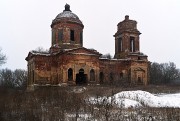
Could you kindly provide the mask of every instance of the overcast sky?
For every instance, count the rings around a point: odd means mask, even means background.
[[[142,33],[140,36],[140,51],[148,55],[148,59],[152,62],[164,63],[165,62],[174,62],[180,69],[180,0],[0,0],[0,47],[2,48],[2,52],[7,55],[7,63],[0,68],[20,69],[18,68],[27,69],[25,58],[30,50],[34,50],[38,47],[42,47],[46,49],[49,49],[51,45],[51,30],[50,26],[53,19],[60,13],[64,10],[64,6],[66,3],[70,4],[72,12],[76,14],[82,21],[84,25],[84,47],[93,48],[103,54],[109,53],[114,56],[114,49],[115,51],[114,42],[114,38],[113,36],[117,30],[117,25],[120,21],[124,20],[124,15],[129,15],[130,19],[138,21],[138,30]]]

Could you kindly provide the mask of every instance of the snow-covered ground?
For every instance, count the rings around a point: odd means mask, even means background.
[[[106,98],[108,103],[112,103],[118,107],[126,108],[133,107],[145,107],[143,106],[152,107],[171,107],[180,108],[180,93],[172,94],[152,94],[148,92],[139,90],[135,91],[123,91],[118,93],[111,97],[105,98],[107,97],[101,97],[97,99],[98,98],[90,98],[91,103],[97,103],[95,102],[104,103],[104,102]]]

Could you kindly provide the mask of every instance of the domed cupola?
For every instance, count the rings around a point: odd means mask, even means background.
[[[52,31],[52,44],[51,48],[53,47],[57,47],[61,49],[71,49],[81,47],[83,46],[83,30],[84,26],[83,24],[77,15],[73,13],[70,9],[70,5],[66,4],[65,7],[64,11],[57,15],[55,19],[53,20],[51,25]]]
[[[62,20],[70,22],[78,23],[83,26],[82,22],[81,21],[77,15],[73,13],[72,12],[70,9],[70,5],[66,4],[65,6],[65,10],[61,13],[57,15],[55,19],[53,21],[51,27],[55,24],[64,21]]]

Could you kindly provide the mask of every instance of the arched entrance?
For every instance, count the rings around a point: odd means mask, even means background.
[[[82,84],[86,84],[87,82],[87,74],[84,74],[84,69],[80,69],[79,71],[80,72],[76,74],[76,84],[79,84],[77,85]]]
[[[145,84],[144,78],[145,76],[145,70],[139,67],[135,69],[134,68],[134,73],[135,77],[134,77],[136,84],[141,85]]]

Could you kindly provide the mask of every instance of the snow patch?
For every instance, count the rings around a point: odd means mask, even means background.
[[[114,95],[115,100],[117,103],[117,104],[121,104],[122,103],[118,103],[122,100],[122,98],[132,100],[137,102],[138,105],[139,103],[144,106],[153,107],[173,107],[180,108],[180,93],[175,95],[173,94],[172,96],[171,94],[167,95],[158,95],[156,96],[148,92],[139,90],[137,91],[125,91],[118,93]],[[126,105],[130,105],[132,103],[128,101]]]
[[[180,93],[174,94],[163,94],[155,95],[145,91],[138,90],[136,91],[123,91],[116,94],[110,97],[90,97],[88,101],[92,104],[98,104],[96,103],[103,104],[110,104],[117,107],[124,108],[131,108],[148,107],[169,107],[180,108]]]
[[[57,15],[56,19],[62,18],[63,17],[72,18],[79,19],[78,16],[70,11],[65,11]]]

